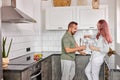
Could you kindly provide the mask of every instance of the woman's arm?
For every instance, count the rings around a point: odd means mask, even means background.
[[[101,46],[103,47],[99,47],[91,46],[92,45],[89,46],[91,50],[96,51],[98,51],[102,53],[107,53],[109,50],[109,45]]]
[[[94,51],[99,51],[100,53],[100,49],[94,46],[90,45],[89,48]]]

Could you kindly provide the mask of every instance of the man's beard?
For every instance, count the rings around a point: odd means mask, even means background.
[[[75,31],[70,33],[72,34],[73,35],[77,32]]]

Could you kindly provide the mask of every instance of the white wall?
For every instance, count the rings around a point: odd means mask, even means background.
[[[36,23],[15,23],[17,24],[13,23],[2,23],[2,37],[7,37],[7,47],[9,43],[11,38],[13,38],[12,48],[11,49],[9,57],[10,59],[23,55],[33,52],[37,51],[41,51],[41,45],[40,40],[41,42],[41,37],[40,37],[41,35],[40,30],[41,32],[40,23],[41,25],[40,20],[41,19],[40,16],[41,18],[40,13],[40,1],[38,0],[16,0],[17,2],[17,8],[24,12],[25,13],[33,18],[38,22]],[[31,49],[31,51],[30,52],[26,52],[26,48],[27,48],[30,47]],[[35,45],[38,44],[40,45]]]

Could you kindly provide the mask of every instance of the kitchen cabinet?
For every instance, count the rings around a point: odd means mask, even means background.
[[[4,72],[3,71],[4,75],[3,75],[4,80],[30,80],[30,78],[32,71],[31,68],[26,69],[22,71],[21,70],[4,70]],[[16,67],[23,67],[23,66],[18,65]],[[12,66],[15,67],[15,65],[11,65]],[[9,65],[10,66],[10,65]]]
[[[38,62],[33,64],[32,63],[29,65],[26,64],[22,65],[23,64],[19,65],[14,64],[8,65],[8,67],[7,68],[3,70],[3,76],[4,80],[41,80],[41,73],[40,75],[41,72],[40,67],[41,69],[40,62]]]
[[[61,80],[61,75],[62,75],[61,71],[61,67],[60,54],[53,54],[43,60],[41,62],[41,66],[42,76],[42,80]],[[75,59],[76,65],[76,70],[74,80],[87,80],[87,78],[84,71],[86,66],[87,66],[87,65],[89,61],[90,55],[89,54],[85,56],[81,55],[78,55],[77,53],[76,57],[76,61]],[[100,71],[100,80],[104,80],[105,76],[104,77],[105,71],[105,63],[103,63],[103,64]]]
[[[79,55],[77,56],[76,57],[76,72],[74,80],[87,80],[87,78],[84,71],[86,66],[87,66],[87,65],[89,61],[90,56],[85,56]]]
[[[102,6],[101,5],[99,9],[93,9],[89,6],[85,6],[77,7],[77,15],[79,27],[79,29],[96,29],[97,27],[96,28],[97,22],[101,19],[106,19],[104,20],[108,21],[108,10],[107,6],[103,5]]]
[[[51,57],[48,57],[48,58],[41,62],[41,71],[42,73],[41,74],[42,80],[52,80],[52,75],[51,77],[52,72],[51,65],[52,67],[51,62]]]
[[[85,74],[85,69],[89,61],[90,57],[90,55],[85,56],[81,55],[77,55],[76,58],[76,73],[74,79],[75,80],[87,80],[87,78]],[[104,80],[105,75],[104,77],[105,72],[104,74],[105,70],[105,64],[104,62],[100,70],[100,76],[99,74],[100,80]]]
[[[61,80],[61,71],[60,60],[60,56],[58,55],[53,55],[46,58],[46,59],[41,62],[41,69],[42,73],[41,74],[42,80]]]
[[[118,69],[111,69],[110,72],[109,76],[110,74],[109,80],[120,80],[120,70]]]
[[[90,6],[82,6],[66,7],[57,7],[47,8],[45,14],[46,12],[45,18],[45,22],[46,30],[66,30],[69,22],[74,21],[78,22],[78,29],[96,29],[96,25],[98,20],[101,19],[109,20],[108,19],[108,10],[106,5],[101,5],[99,9],[92,9],[92,7]]]
[[[56,55],[52,56],[52,72],[53,70],[52,76],[52,80],[61,80],[61,65],[60,56],[59,55]]]
[[[35,55],[32,53],[28,53],[30,54],[27,54],[23,56],[13,59],[10,60],[8,67],[3,70],[3,74],[4,72],[3,76],[4,80],[41,80],[41,64],[40,66],[41,62],[42,59],[38,61],[35,61],[33,57]]]
[[[51,8],[47,8],[46,10],[46,14],[45,18],[46,16],[45,21],[46,30],[63,30],[67,29],[67,26],[70,21],[76,21],[76,16],[75,18],[76,14],[75,16],[76,10],[75,12],[75,7],[55,7]]]

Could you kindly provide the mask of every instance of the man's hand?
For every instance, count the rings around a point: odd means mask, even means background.
[[[86,48],[86,46],[84,44],[83,46],[77,47],[77,51],[79,52],[85,50]]]
[[[78,52],[83,55],[86,55],[86,53],[82,51]]]
[[[85,50],[86,48],[86,46],[84,45],[82,46],[80,46],[81,51],[82,50]]]

